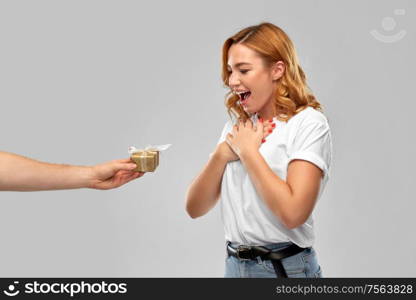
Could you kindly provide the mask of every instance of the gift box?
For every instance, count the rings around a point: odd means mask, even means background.
[[[143,149],[138,149],[134,147],[129,147],[130,159],[138,166],[132,171],[143,172],[153,172],[158,167],[159,163],[159,155],[160,151],[163,151],[170,147],[170,144],[166,145],[154,146],[148,146]]]
[[[143,172],[153,172],[157,167],[159,163],[159,151],[140,151],[142,152],[137,152],[131,155],[131,160],[136,163],[137,167],[132,171]]]

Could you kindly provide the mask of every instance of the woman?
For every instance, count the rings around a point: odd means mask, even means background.
[[[217,146],[206,165],[188,189],[186,209],[189,215],[194,218],[204,215],[221,199],[227,251],[225,277],[323,277],[313,245],[314,237],[312,211],[328,180],[332,148],[330,128],[318,102],[307,87],[305,74],[299,65],[293,44],[284,31],[271,23],[263,23],[242,30],[224,42],[222,57],[222,76],[224,84],[230,88],[226,103],[229,113],[237,119],[235,126],[231,121],[226,123]],[[275,130],[264,140],[265,134],[264,127],[271,122]]]

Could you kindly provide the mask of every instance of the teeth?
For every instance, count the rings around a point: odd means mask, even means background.
[[[240,95],[244,93],[249,92],[248,90],[246,91],[234,91],[234,93]]]

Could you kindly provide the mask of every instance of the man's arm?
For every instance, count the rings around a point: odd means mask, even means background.
[[[0,191],[33,191],[48,190],[71,189],[82,188],[109,189],[118,187],[144,174],[131,171],[137,166],[128,159],[117,160],[93,166],[76,166],[60,164],[54,164],[41,162],[18,155],[4,152],[0,152]]]

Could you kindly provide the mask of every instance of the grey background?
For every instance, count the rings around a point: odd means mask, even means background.
[[[188,185],[207,160],[228,117],[223,106],[225,91],[220,80],[220,58],[222,42],[229,36],[245,26],[267,21],[282,27],[294,41],[310,86],[324,107],[332,129],[334,148],[332,176],[323,195],[314,211],[317,237],[315,246],[325,276],[338,277],[378,276],[383,277],[416,276],[415,201],[414,188],[415,146],[413,135],[415,47],[415,1],[102,1],[0,1],[0,126],[1,130],[0,149],[50,162],[89,165],[127,156],[127,146],[170,143],[174,145],[163,154],[157,171],[119,189],[110,191],[80,190],[24,193],[3,191],[0,195],[0,276],[79,276],[222,277],[224,269],[224,235],[218,206],[204,217],[192,221],[184,211],[184,195]],[[373,28],[387,35],[403,29],[408,33],[402,40],[388,45],[375,39],[369,33]],[[398,26],[391,32],[382,31],[381,20],[393,16]],[[397,8],[405,9],[405,16],[395,16],[393,12]]]

